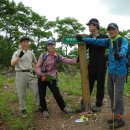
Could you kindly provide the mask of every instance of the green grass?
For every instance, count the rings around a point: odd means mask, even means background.
[[[124,95],[130,98],[130,74],[129,74],[128,79],[126,80],[128,80],[126,84],[125,82],[124,89]]]
[[[15,78],[13,77],[5,77],[1,75],[0,76],[0,121],[4,121],[7,126],[8,130],[31,130],[31,128],[34,116],[34,110],[36,109],[35,102],[33,101],[34,99],[31,92],[29,90],[27,93],[27,111],[29,116],[25,119],[21,118],[19,114],[19,108],[18,99],[15,86]],[[58,78],[59,76],[58,85],[61,91],[64,93],[64,92],[68,94],[65,98],[65,100],[67,103],[68,104],[72,104],[73,108],[75,108],[80,104],[75,103],[76,99],[76,97],[78,97],[82,95],[82,90],[81,86],[80,73],[78,72],[76,73],[59,73]],[[126,83],[125,82],[124,91],[124,95],[130,97],[130,82]],[[92,96],[95,96],[96,94],[96,88],[95,86]],[[106,92],[107,95],[107,80],[105,84]],[[6,87],[5,89],[4,85],[8,85],[7,89]],[[128,81],[130,81],[130,75],[128,78]],[[50,91],[49,90],[47,94],[50,95]],[[96,86],[96,83],[95,84]]]
[[[33,111],[35,110],[35,106],[32,95],[28,90],[27,94],[27,107],[28,117],[25,119],[21,118],[19,111],[18,97],[17,96],[15,85],[15,78],[13,77],[7,77],[9,78],[0,75],[0,121],[5,122],[6,125],[8,130],[31,130],[30,127],[32,125],[34,113]],[[8,84],[7,88],[3,87]]]
[[[77,71],[76,75],[73,75],[62,73],[59,74],[59,80],[58,84],[60,89],[68,93],[68,94],[77,95],[82,95],[82,90],[81,86],[80,73],[78,72]],[[130,97],[130,74],[128,77],[128,82],[126,83],[125,81],[124,90],[124,95]],[[107,76],[106,74],[105,89],[105,93],[108,94],[107,89],[108,88],[107,85]],[[94,89],[92,95],[92,96],[96,96],[96,83],[95,81]]]
[[[0,76],[0,87],[4,84],[5,80],[5,77],[1,75]]]
[[[81,95],[82,91],[80,90],[82,90],[81,85],[80,74],[78,73],[74,74],[76,75],[71,75],[67,73],[68,74],[64,73],[60,73],[58,77],[59,81],[58,79],[58,85],[60,89],[68,93],[68,94],[77,95]]]

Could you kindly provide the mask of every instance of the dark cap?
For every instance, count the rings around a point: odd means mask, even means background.
[[[115,30],[118,30],[119,29],[117,24],[115,23],[110,23],[107,28],[107,30],[110,30],[111,28]]]
[[[46,45],[52,44],[55,45],[56,43],[54,39],[50,39],[46,41]]]
[[[24,36],[20,38],[20,42],[21,42],[25,40],[30,41],[30,38],[26,36]]]
[[[90,19],[88,23],[85,24],[89,26],[91,24],[98,25],[99,27],[99,23],[98,19],[95,18],[91,18],[93,19]]]

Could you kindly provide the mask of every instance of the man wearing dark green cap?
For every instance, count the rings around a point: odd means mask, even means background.
[[[19,101],[21,113],[22,117],[26,117],[27,116],[26,111],[26,88],[28,87],[33,91],[34,95],[35,96],[37,101],[37,106],[39,103],[38,89],[37,84],[36,75],[34,74],[35,68],[36,63],[37,63],[34,53],[30,50],[29,49],[29,41],[30,41],[29,37],[24,36],[20,38],[20,49],[15,52],[12,57],[11,64],[11,65],[15,67],[16,75],[16,84],[17,92],[19,97]],[[34,69],[33,67],[34,65]]]
[[[91,110],[94,112],[98,112],[102,110],[101,109],[103,102],[104,97],[105,83],[106,67],[107,58],[105,54],[105,47],[101,47],[86,43],[86,48],[89,52],[89,62],[88,66],[89,78],[89,84],[90,94],[92,94],[94,86],[94,84],[97,80],[96,88],[97,92],[96,93],[96,100],[95,104],[91,106]],[[91,18],[86,25],[88,26],[90,33],[89,37],[94,38],[100,39],[104,38],[108,38],[108,36],[99,32],[100,26],[98,19],[94,18]],[[84,109],[84,107],[81,102],[81,108],[76,110],[76,112],[82,112]]]

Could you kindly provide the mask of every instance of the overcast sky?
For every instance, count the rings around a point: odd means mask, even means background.
[[[83,24],[85,27],[86,22],[87,22],[92,18],[97,18],[99,21],[101,26],[106,27],[109,23],[114,22],[118,24],[120,30],[125,30],[130,29],[130,0],[15,0],[16,2],[17,3],[21,1],[22,1],[25,6],[28,6],[32,8],[32,10],[44,16],[45,15],[48,19],[49,20],[56,20],[54,19],[58,16],[62,18],[67,17],[73,17],[79,20],[79,22]],[[85,29],[88,30],[88,28]]]

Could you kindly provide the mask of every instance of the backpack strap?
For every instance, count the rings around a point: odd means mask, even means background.
[[[56,54],[54,61],[54,65],[56,69],[58,68],[57,65],[58,62],[60,61],[59,54]]]
[[[57,62],[60,60],[59,55],[60,54],[56,54],[55,59],[56,63]],[[43,53],[43,60],[44,62],[47,58],[47,53]]]
[[[55,58],[54,59],[54,65],[57,69],[57,64],[60,60],[59,54],[56,54]],[[43,67],[43,64],[47,58],[47,53],[43,53],[43,58],[42,65]]]
[[[59,63],[60,59],[59,54],[56,54],[55,58],[57,63],[58,61]]]
[[[43,63],[47,58],[47,53],[43,53]]]
[[[122,41],[122,37],[119,37],[117,43],[118,41],[118,46],[120,52],[121,49]]]
[[[122,43],[122,37],[120,37],[115,41],[113,43],[113,50],[115,53],[120,52]]]

